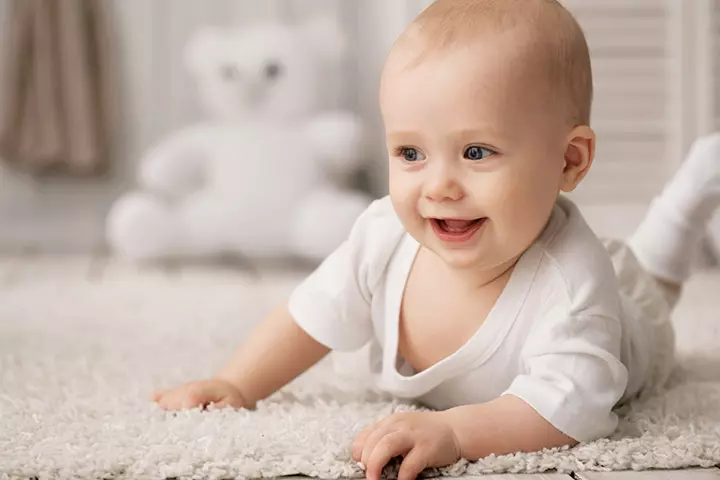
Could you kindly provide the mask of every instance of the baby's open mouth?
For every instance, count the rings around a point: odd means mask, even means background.
[[[471,219],[430,218],[430,223],[435,234],[441,241],[455,244],[468,242],[474,238],[476,234],[486,223],[487,217]]]
[[[481,218],[468,220],[454,219],[439,219],[435,218],[430,220],[442,231],[451,234],[461,234],[466,233],[478,225],[482,221],[486,218]]]

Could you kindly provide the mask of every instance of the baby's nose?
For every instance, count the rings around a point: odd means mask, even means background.
[[[455,200],[460,200],[463,196],[463,190],[456,173],[452,167],[446,166],[430,170],[425,180],[425,194],[426,198],[436,201]]]

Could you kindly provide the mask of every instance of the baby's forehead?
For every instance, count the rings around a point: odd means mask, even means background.
[[[398,48],[389,56],[382,73],[381,82],[381,93],[390,90],[405,88],[410,83],[419,88],[426,85],[430,88],[454,88],[468,92],[475,91],[478,95],[489,89],[495,95],[509,94],[515,96],[545,90],[550,86],[549,76],[543,62],[531,51],[532,47],[520,41],[510,40],[506,33],[485,37],[473,43],[455,45],[442,50],[425,50],[422,45],[409,45]],[[436,95],[443,92],[431,92]]]
[[[539,35],[521,27],[512,27],[505,29],[489,29],[485,32],[451,42],[437,43],[422,34],[414,33],[410,30],[393,46],[384,64],[383,75],[389,73],[398,74],[428,65],[437,66],[444,63],[444,68],[456,68],[460,74],[485,74],[484,69],[493,68],[496,75],[520,75],[537,77],[542,73],[547,73],[552,54],[549,50],[547,42],[542,40]],[[446,59],[459,60],[452,64]]]
[[[465,61],[473,68],[460,64],[452,66],[459,74],[474,75],[479,78],[489,75],[502,79],[504,90],[541,95],[551,105],[563,104],[568,123],[588,125],[593,93],[591,65],[586,41],[582,30],[570,13],[558,0],[436,0],[423,11],[403,33],[394,45],[383,73],[385,81],[417,65],[425,65],[462,52],[467,53]]]
[[[399,124],[415,124],[417,118],[438,117],[450,117],[455,124],[454,130],[471,130],[478,126],[502,132],[516,133],[527,128],[538,128],[539,123],[555,124],[554,119],[560,121],[563,114],[562,109],[554,106],[548,90],[551,86],[544,73],[532,71],[528,62],[520,61],[521,52],[508,46],[507,41],[500,47],[489,42],[474,46],[457,46],[418,57],[418,52],[411,49],[400,53],[389,62],[383,74],[380,97],[381,109],[386,122],[394,127]]]

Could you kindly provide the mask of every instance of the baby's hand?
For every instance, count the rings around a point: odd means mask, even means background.
[[[451,426],[445,419],[441,412],[409,412],[394,414],[388,418],[363,430],[355,440],[352,450],[353,459],[362,463],[366,471],[366,478],[370,480],[378,480],[384,466],[393,458],[399,456],[404,457],[398,475],[398,480],[414,480],[426,467],[438,467],[450,465],[460,459],[461,455],[460,445]]]
[[[219,407],[250,408],[243,396],[237,388],[229,382],[217,379],[206,380],[190,382],[170,389],[157,391],[152,396],[152,400],[167,410],[180,410],[206,406],[212,403]]]

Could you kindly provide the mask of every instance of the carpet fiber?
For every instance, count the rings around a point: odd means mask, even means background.
[[[209,375],[226,360],[246,333],[298,280],[292,277],[261,280],[207,273],[172,279],[159,275],[125,274],[97,281],[64,278],[60,273],[51,278],[22,280],[0,288],[0,478],[220,478],[241,477],[267,477],[298,474],[328,478],[364,476],[348,455],[353,436],[364,426],[398,410],[413,408],[349,386],[358,384],[334,377],[326,361],[260,405],[256,412],[224,410],[164,413],[147,399],[154,388]],[[488,458],[474,463],[462,462],[434,473],[453,475],[485,473],[641,469],[710,466],[720,463],[720,299],[720,274],[701,274],[691,284],[676,314],[681,357],[667,394],[621,410],[622,423],[615,437],[569,449]]]

